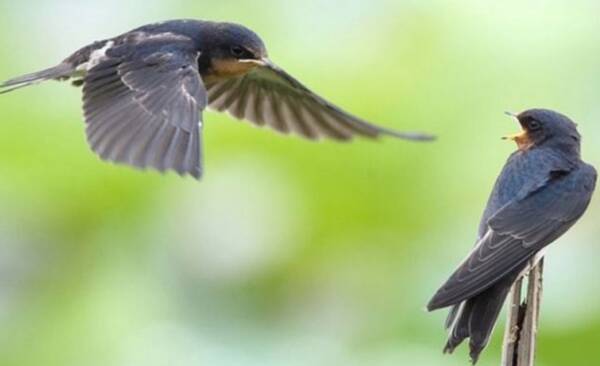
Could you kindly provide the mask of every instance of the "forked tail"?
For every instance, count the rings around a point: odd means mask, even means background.
[[[49,80],[53,80],[70,77],[75,72],[75,68],[70,64],[66,63],[62,63],[54,67],[37,72],[17,77],[6,81],[0,85],[0,95],[17,89]]]

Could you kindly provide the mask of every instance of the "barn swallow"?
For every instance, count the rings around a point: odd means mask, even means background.
[[[263,41],[252,31],[238,24],[192,20],[174,20],[144,26],[110,39],[95,42],[78,50],[55,67],[9,80],[0,85],[0,94],[26,86],[48,80],[71,80],[74,85],[83,87],[83,105],[87,138],[92,150],[105,160],[130,165],[141,169],[152,168],[162,172],[173,170],[182,175],[201,176],[201,146],[202,112],[207,107],[223,112],[228,112],[237,119],[248,120],[259,126],[266,125],[282,133],[295,133],[309,139],[329,138],[337,140],[349,140],[356,136],[375,138],[384,135],[410,140],[431,140],[433,136],[417,133],[403,133],[371,124],[342,110],[314,93],[271,61]]]
[[[513,283],[529,269],[544,248],[565,233],[586,211],[596,184],[596,170],[581,160],[580,147],[581,137],[574,123],[564,115],[546,109],[531,109],[515,116],[522,128],[522,132],[505,137],[516,142],[518,148],[509,158],[497,180],[481,219],[475,248],[431,299],[427,307],[429,311],[451,307],[446,323],[449,336],[444,352],[452,353],[463,340],[470,337],[470,355],[473,363],[477,362],[480,354],[487,344],[500,311]]]

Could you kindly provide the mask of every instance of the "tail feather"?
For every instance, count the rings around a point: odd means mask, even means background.
[[[62,63],[54,67],[37,72],[20,76],[6,81],[0,85],[0,95],[17,89],[49,80],[67,78],[71,76],[75,72],[75,68],[70,64],[66,63]]]
[[[473,303],[472,301],[467,301],[452,308],[447,321],[449,323],[447,327],[450,331],[448,340],[443,352],[452,354],[457,346],[458,347],[470,334],[470,326],[469,328],[470,314],[472,313]]]
[[[470,356],[473,364],[477,363],[480,354],[487,345],[503,305],[514,282],[520,274],[521,269],[510,274],[494,285],[483,292],[467,300],[463,303],[459,305],[455,305],[451,310],[446,324],[450,331],[448,340],[444,350],[445,353],[452,353],[465,339],[469,338]]]
[[[460,303],[462,304],[455,305],[451,307],[447,317],[444,325],[446,330],[449,330],[454,324],[457,317],[460,313],[462,311],[462,307],[465,303]]]

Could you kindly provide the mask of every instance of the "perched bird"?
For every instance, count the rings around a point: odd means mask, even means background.
[[[446,322],[449,338],[444,351],[450,353],[466,339],[470,338],[470,354],[472,362],[476,363],[481,352],[487,344],[502,306],[514,282],[542,255],[541,250],[564,234],[586,211],[596,184],[596,170],[581,160],[580,149],[581,137],[574,123],[564,115],[546,109],[532,109],[516,115],[523,132],[507,137],[517,142],[518,150],[511,155],[497,180],[482,217],[475,247],[466,259],[432,298],[428,305],[429,311],[452,306]]]
[[[342,110],[315,94],[294,78],[270,61],[263,41],[254,32],[238,24],[191,20],[175,20],[143,26],[111,39],[99,41],[80,49],[55,67],[9,80],[0,85],[0,94],[46,80],[71,80],[75,86],[83,86],[83,105],[88,143],[102,159],[142,168],[152,168],[161,171],[173,170],[182,175],[201,176],[201,146],[202,112],[207,106],[220,111],[226,111],[238,119],[246,119],[260,126],[267,125],[282,133],[296,133],[308,139],[329,138],[339,140],[349,140],[356,136],[374,138],[385,135],[411,140],[431,140],[432,136],[416,133],[404,133],[373,125]]]

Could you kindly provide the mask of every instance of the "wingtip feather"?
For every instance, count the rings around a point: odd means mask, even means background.
[[[397,131],[390,129],[382,129],[382,132],[386,135],[405,140],[417,142],[433,142],[437,140],[437,136],[430,134],[423,133],[417,132],[403,132]]]
[[[73,65],[66,63],[60,63],[62,64],[40,71],[23,75],[5,81],[0,84],[0,94],[4,94],[24,87],[42,82],[48,80],[55,79],[68,78],[73,73],[74,69]]]
[[[448,299],[446,297],[442,296],[442,294],[439,290],[430,300],[427,305],[426,309],[430,312],[448,307],[456,304],[453,303],[449,303]]]

